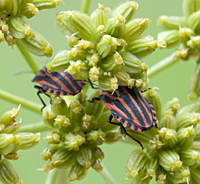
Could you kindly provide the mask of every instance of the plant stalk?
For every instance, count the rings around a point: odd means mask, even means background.
[[[13,103],[17,105],[21,104],[22,106],[23,107],[24,107],[39,114],[41,114],[40,107],[41,109],[41,105],[38,104],[29,100],[23,98],[10,93],[2,90],[0,88],[0,98],[4,100],[6,100]]]
[[[58,174],[59,170],[55,168],[53,169],[52,170],[48,172],[48,175],[46,179],[45,184],[55,184]]]
[[[52,130],[53,129],[44,124],[44,122],[40,122],[38,123],[34,123],[27,125],[21,126],[20,129],[19,129],[15,131],[16,133],[23,132],[33,132],[31,133],[43,132]]]
[[[108,171],[105,166],[101,163],[101,164],[103,167],[103,169],[100,173],[103,178],[106,182],[108,184],[117,184],[117,183]]]
[[[90,2],[92,0],[83,0],[81,10],[82,12],[88,14]]]
[[[19,43],[17,39],[16,40],[16,44],[21,53],[24,57],[32,70],[35,74],[39,71],[39,69],[36,64],[35,62],[28,51]]]
[[[152,66],[149,72],[147,73],[148,77],[151,77],[163,70],[171,66],[179,61],[180,59],[175,57],[175,53],[172,53],[172,54],[159,62]]]

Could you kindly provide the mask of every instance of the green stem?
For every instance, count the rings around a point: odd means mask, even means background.
[[[89,5],[91,0],[83,0],[81,10],[83,13],[88,13],[89,9]]]
[[[44,122],[38,122],[40,123],[35,123],[27,125],[21,126],[20,129],[19,129],[15,131],[16,133],[23,132],[33,132],[31,133],[43,132],[52,130],[53,129],[44,124]]]
[[[48,172],[48,175],[46,179],[45,184],[55,184],[59,170],[55,168],[53,169],[52,170]]]
[[[10,93],[2,90],[0,88],[0,98],[3,98],[1,99],[6,100],[13,103],[18,105],[21,104],[22,106],[23,107],[28,108],[28,109],[40,114],[41,114],[40,107],[41,109],[41,105],[38,104],[29,100],[23,98]]]
[[[100,173],[103,178],[106,182],[108,184],[117,184],[117,183],[113,178],[104,165],[101,163],[101,164],[103,167],[103,169]]]
[[[29,52],[21,45],[17,39],[16,40],[16,44],[21,53],[24,57],[28,63],[32,70],[35,74],[39,71],[39,69],[36,64],[34,60],[32,58]]]
[[[151,77],[163,70],[178,62],[180,59],[175,57],[175,55],[173,52],[172,54],[159,62],[152,66],[150,71],[148,73],[148,77]]]

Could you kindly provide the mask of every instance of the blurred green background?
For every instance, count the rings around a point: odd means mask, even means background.
[[[23,74],[15,76],[14,74],[21,71],[31,71],[31,70],[15,45],[12,50],[12,47],[8,47],[6,42],[0,43],[0,55],[1,59],[0,66],[0,87],[1,89],[33,101],[39,103],[40,102],[36,94],[36,89],[33,88],[34,85],[31,81],[35,74],[31,73]],[[195,65],[195,60],[191,60],[188,62],[183,62],[179,63],[151,78],[151,82],[149,87],[159,87],[158,91],[161,96],[163,105],[174,97],[178,97],[180,101],[181,107],[188,104],[193,103],[187,100],[187,93],[191,74]],[[55,16],[59,11],[68,10],[80,10],[82,1],[80,0],[64,0],[64,4],[62,3],[55,9],[41,11],[41,16],[37,15],[30,19],[31,27],[46,37],[51,44],[54,50],[53,54],[62,49],[68,48],[67,40],[58,30],[55,25]],[[42,133],[41,140],[37,147],[29,151],[19,152],[17,153],[23,156],[12,163],[17,171],[18,175],[22,179],[24,184],[44,184],[47,173],[36,170],[43,167],[44,162],[41,162],[41,158],[40,154],[46,146],[46,140],[43,139],[46,134]],[[156,39],[158,32],[163,30],[157,25],[157,18],[161,15],[171,15],[182,16],[182,0],[138,0],[139,7],[136,13],[136,18],[149,18],[151,21],[148,29],[144,34],[150,34]],[[125,174],[124,167],[129,156],[134,147],[130,144],[120,142],[113,144],[104,144],[101,147],[104,152],[105,156],[103,163],[117,182],[119,184],[127,184],[131,182],[125,179]],[[42,121],[42,117],[22,107],[18,118],[22,118],[22,125],[25,125]],[[99,173],[90,168],[87,175],[84,180],[71,182],[75,184],[79,183],[84,184],[104,184],[105,182]],[[170,50],[168,49],[158,50],[150,56],[143,60],[150,66],[170,55],[176,48]],[[90,13],[98,7],[98,3],[103,4],[105,8],[108,6],[112,9],[121,0],[91,0]],[[1,114],[17,106],[2,99],[0,99],[0,112]],[[44,57],[39,57],[33,56],[40,68],[45,64],[42,64],[48,60]]]

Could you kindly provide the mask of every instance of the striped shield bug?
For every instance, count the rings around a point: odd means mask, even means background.
[[[121,129],[121,132],[126,134],[127,135],[132,139],[139,143],[143,150],[143,146],[140,142],[129,135],[124,127],[125,126],[133,130],[140,131],[145,131],[152,128],[154,125],[157,129],[157,119],[155,110],[152,104],[144,97],[142,93],[136,86],[131,89],[127,87],[122,86],[118,86],[118,89],[112,94],[108,91],[102,91],[102,92],[98,98],[94,96],[90,102],[94,102],[94,100],[98,100],[105,104],[109,109],[111,112],[111,114],[108,120],[108,122],[112,124],[119,125]],[[112,122],[112,121],[113,116],[119,123]]]
[[[51,93],[55,95],[75,95],[81,91],[84,88],[86,81],[81,80],[77,80],[76,78],[72,76],[67,72],[53,72],[49,73],[47,70],[46,66],[44,66],[36,75],[33,79],[32,81],[35,82],[39,83],[41,86],[39,86],[35,85],[34,87],[39,90],[38,91],[37,94],[43,104],[43,107],[41,108],[41,112],[42,110],[46,105],[40,96],[40,93],[42,93],[49,97],[51,97],[45,92]]]

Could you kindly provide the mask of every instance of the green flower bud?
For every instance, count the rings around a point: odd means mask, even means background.
[[[69,151],[61,147],[51,156],[51,160],[49,160],[48,159],[47,164],[49,164],[53,167],[55,167],[61,169],[66,169],[72,167],[76,162],[76,158],[73,153],[74,152],[69,152]]]
[[[8,134],[2,133],[0,135],[0,154],[2,155],[6,155],[13,152],[13,153],[19,150],[19,147],[22,140],[21,136],[17,136],[16,134],[16,136],[12,134]]]
[[[116,52],[116,53],[111,56],[106,57],[102,62],[101,65],[100,65],[105,72],[116,72],[120,70],[121,70],[121,64],[123,63],[123,59],[122,58],[119,54],[119,53]]]
[[[120,51],[119,53],[123,59],[124,63],[124,65],[122,65],[122,67],[127,73],[131,74],[136,73],[134,74],[141,73],[143,71],[147,71],[148,67],[146,64],[147,63],[144,63],[134,55],[129,52],[124,51]]]
[[[56,144],[48,144],[48,146],[44,149],[42,153],[41,152],[42,159],[47,161],[47,160],[51,159],[51,156],[57,151],[58,151],[59,148],[63,146],[63,143],[60,143]]]
[[[163,114],[163,115],[158,124],[160,124],[157,126],[161,127],[165,127],[167,128],[176,130],[176,119],[175,119],[173,111],[170,109],[168,110],[166,110]]]
[[[197,141],[200,141],[200,123],[198,123],[195,128],[195,138],[193,138]]]
[[[76,60],[82,60],[86,59],[86,50],[80,47],[73,47],[68,53],[67,51],[68,56],[70,59],[75,61]],[[82,42],[86,42],[88,41],[84,41]]]
[[[149,176],[152,177],[157,173],[155,172],[157,169],[159,165],[158,161],[158,157],[154,156],[153,158],[152,156],[145,166],[146,169]]]
[[[184,167],[186,166],[181,166],[177,172],[169,172],[168,177],[169,180],[173,183],[187,183],[185,182],[189,183],[190,179],[190,173],[189,168]]]
[[[68,176],[69,181],[80,180],[81,180],[85,177],[87,173],[87,169],[83,166],[81,166],[81,165],[77,163],[73,165]]]
[[[100,72],[100,68],[98,68],[95,66],[94,66],[90,69],[89,74],[89,79],[93,82],[97,81],[99,78]]]
[[[98,39],[96,40],[100,41],[98,40],[105,35],[106,35],[106,29],[104,25],[101,25],[97,27],[98,38],[97,36]]]
[[[181,150],[178,152],[182,161],[183,161],[183,164],[189,166],[189,167],[192,166],[196,166],[200,164],[200,152],[195,151],[191,149],[187,149],[185,150]]]
[[[88,55],[86,56],[87,60],[89,63],[88,62],[89,66],[94,66],[99,62],[100,58],[98,54],[99,53],[95,53],[92,55]]]
[[[104,140],[106,134],[100,130],[96,131],[92,130],[92,131],[86,134],[86,139],[87,143],[91,144],[93,146],[97,146],[102,144],[105,140],[105,138]]]
[[[61,115],[58,115],[55,119],[55,123],[54,124],[57,129],[59,129],[59,131],[64,132],[65,132],[65,133],[69,131],[68,127],[71,125],[70,119],[65,116]]]
[[[200,141],[194,141],[192,145],[191,144],[190,148],[196,150],[200,150]]]
[[[40,34],[33,30],[32,31],[32,35],[34,36],[30,37],[25,37],[21,39],[18,39],[19,44],[20,44],[26,49],[30,52],[36,55],[40,56],[44,56],[44,55],[48,57],[51,57],[53,50],[51,46],[47,40]]]
[[[22,2],[19,0],[11,0],[13,1],[9,0],[6,2],[6,6],[5,9],[8,15],[9,13],[11,16],[15,16],[18,12],[20,12]]]
[[[60,97],[55,95],[51,95],[52,102],[51,107],[51,109],[56,116],[59,115],[64,115],[68,113],[68,107],[65,101],[65,100]]]
[[[37,145],[40,139],[40,135],[41,135],[40,133],[32,134],[34,133],[22,132],[24,133],[19,133],[15,134],[15,136],[18,135],[20,136],[22,140],[21,141],[19,149],[22,150],[27,150],[31,149]]]
[[[190,81],[189,92],[188,96],[189,100],[197,100],[200,95],[200,72],[199,68],[200,66],[200,62],[198,61],[192,74]]]
[[[198,183],[200,179],[200,174],[199,176],[200,168],[199,167],[195,168],[191,167],[190,170],[191,175],[190,176],[190,183],[193,184]]]
[[[32,32],[32,30],[30,26],[30,24],[28,20],[25,16],[21,15],[22,16],[11,17],[8,22],[9,30],[12,35],[16,38],[21,39],[25,37],[26,36],[31,36]]]
[[[2,127],[0,124],[0,129],[4,129],[0,132],[3,133],[12,133],[20,128],[22,119],[21,118],[19,122],[18,122],[14,120],[11,124],[7,125],[6,128],[3,124]]]
[[[93,164],[97,163],[97,160],[101,159],[99,160],[102,161],[104,157],[104,154],[102,150],[98,147],[94,147],[92,150],[93,161],[95,159],[94,163]]]
[[[5,126],[9,125],[7,124],[12,124],[14,120],[19,114],[19,110],[21,106],[20,104],[17,109],[13,108],[13,109],[4,113],[0,119],[0,124],[3,124]]]
[[[77,46],[82,49],[95,49],[95,44],[93,42],[84,40],[80,39],[82,40],[79,40]]]
[[[189,46],[191,48],[199,48],[200,40],[200,36],[191,36],[189,41],[187,41],[187,46]]]
[[[99,160],[98,162],[98,159],[96,159],[94,165],[93,163],[92,168],[98,172],[100,172],[104,169],[103,168],[101,164]]]
[[[122,134],[119,132],[108,132],[110,133],[106,134],[105,139],[105,143],[111,144],[116,142],[121,139],[122,139]]]
[[[83,121],[83,125],[82,126],[86,129],[88,129],[92,122],[91,119],[92,121],[92,117],[89,115],[85,114],[82,119]]]
[[[91,115],[95,117],[92,118],[97,121],[98,121],[98,120],[101,116],[102,112],[103,113],[105,105],[102,103],[98,101],[96,101],[93,103],[87,101],[85,108],[86,108],[86,114],[89,114],[90,114],[90,121],[91,119]],[[86,115],[88,116],[89,116],[89,115]]]
[[[0,163],[0,181],[5,184],[11,184],[9,183],[18,184],[22,184],[22,180],[20,180],[15,170],[11,164],[7,159],[3,158],[1,158]]]
[[[76,32],[75,34],[68,36],[66,36],[68,40],[69,46],[72,48],[76,45],[78,44],[78,40],[79,40],[76,36]]]
[[[86,14],[82,12],[76,11],[61,11],[63,12],[59,12],[56,16],[56,24],[58,28],[65,36],[69,36],[73,34],[73,33],[77,33],[75,34],[82,39],[90,41],[94,41],[96,40],[95,31],[96,31],[94,23],[93,23],[91,18]]]
[[[60,4],[61,0],[41,0],[43,1],[39,0],[32,0],[31,3],[32,3],[40,10],[45,9],[49,9],[54,8],[58,5]]]
[[[115,91],[118,87],[118,81],[116,77],[112,78],[114,77],[103,75],[105,76],[101,76],[98,81],[99,88],[106,91]]]
[[[180,44],[181,38],[181,37],[178,30],[171,30],[167,31],[164,31],[159,33],[157,37],[159,44],[160,44],[164,47],[165,47],[169,48],[174,46],[178,44],[179,42]]]
[[[126,175],[128,178],[129,179],[130,179],[138,175],[140,169],[142,169],[146,163],[148,159],[148,156],[146,152],[145,151],[138,148],[139,149],[136,149],[132,152],[131,153],[129,157],[128,161],[125,167]]]
[[[180,48],[179,49],[175,51],[175,57],[178,59],[187,60],[189,55],[188,56],[189,52],[188,54],[189,50],[190,49],[186,48],[184,49]]]
[[[131,79],[130,75],[125,71],[124,70],[120,70],[120,71],[112,73],[113,76],[116,77],[117,81],[118,79],[118,84],[123,86],[127,86],[131,88],[134,86],[135,86],[135,79]]]
[[[188,25],[196,34],[200,34],[200,20],[199,22],[200,16],[200,11],[197,11],[193,13],[189,16],[188,21]]]
[[[46,65],[47,69],[48,70],[52,72],[55,71],[59,72],[63,71],[69,67],[71,59],[69,58],[68,54],[69,50],[60,50],[62,51],[58,51],[54,56],[52,60]]]
[[[0,30],[0,43],[4,41],[5,41],[4,33]]]
[[[90,15],[90,19],[91,18],[93,22],[96,27],[96,28],[101,25],[105,25],[107,22],[109,18],[111,12],[110,8],[106,7],[105,9],[103,6],[104,5],[98,4],[99,5],[98,9],[94,10],[92,14]]]
[[[38,9],[34,4],[30,3],[25,3],[24,1],[24,5],[21,10],[21,14],[25,15],[27,18],[30,18],[39,13],[39,10]]]
[[[140,59],[144,57],[145,57],[150,54],[158,48],[157,40],[156,42],[153,37],[149,35],[142,35],[140,36],[131,42],[126,46],[125,45],[124,50],[128,51],[129,52],[130,52],[136,56]]]
[[[86,145],[83,145],[79,148],[81,149],[77,152],[76,153],[76,160],[77,160],[79,164],[83,166],[87,169],[91,166],[92,162],[92,151],[90,147]]]
[[[149,146],[148,148],[150,153],[152,153],[151,155],[155,155],[153,153],[157,153],[158,150],[161,149],[164,144],[159,140],[150,140],[149,143],[150,141]]]
[[[180,27],[179,29],[179,33],[182,38],[181,37],[182,41],[185,41],[185,38],[183,37],[186,37],[186,39],[189,39],[187,38],[193,35],[194,35],[194,31],[192,29],[185,27]]]
[[[149,184],[149,183],[151,179],[152,178],[147,176],[147,171],[143,169],[143,170],[138,173],[138,175],[131,179],[131,180],[130,184]]]
[[[177,170],[181,167],[182,163],[180,160],[180,158],[177,152],[169,150],[166,150],[159,152],[159,164],[167,171],[179,171]]]
[[[165,145],[162,147],[166,148],[170,148],[170,149],[175,147],[177,142],[177,134],[175,130],[174,129],[170,129],[163,127],[165,128],[160,129],[159,132],[161,142]]]
[[[149,22],[150,20],[146,18],[141,18],[139,19],[134,19],[130,21],[126,24],[126,31],[124,37],[123,37],[126,41],[128,43],[132,42],[134,40],[142,34],[147,28],[149,24]]]
[[[157,184],[166,184],[167,174],[167,173],[160,165],[158,169],[157,168],[157,173],[156,178]],[[170,182],[169,184],[171,184]]]
[[[79,146],[80,146],[84,143],[85,139],[85,138],[80,135],[76,135],[69,132],[69,133],[65,135],[64,147],[63,145],[63,147],[68,149],[69,151],[74,150],[79,150]]]
[[[173,98],[172,100],[167,102],[162,108],[162,114],[166,113],[164,112],[170,109],[173,111],[175,117],[180,108],[179,100],[177,98]]]
[[[112,37],[109,35],[104,35],[100,40],[98,44],[97,45],[97,50],[102,59],[108,56],[113,54],[116,51],[117,47],[119,44],[116,38]]]
[[[143,92],[143,94],[146,99],[150,101],[154,108],[156,112],[156,114],[158,121],[160,120],[161,116],[161,98],[159,94],[155,91],[152,89],[147,90],[144,94]],[[160,125],[160,121],[159,124],[159,126],[162,127],[164,127]],[[166,127],[169,128],[171,127]]]
[[[111,16],[113,18],[120,14],[121,15],[122,15],[126,23],[133,19],[135,12],[138,7],[138,4],[136,2],[132,1],[124,1],[120,3],[115,6],[112,11]]]
[[[106,33],[114,37],[119,38],[123,37],[125,33],[126,29],[126,28],[123,17],[121,16],[123,15],[118,14],[120,15],[115,16],[114,18],[110,18],[107,22],[105,26],[106,28]]]
[[[174,30],[179,30],[180,27],[185,27],[187,24],[185,18],[186,17],[170,16],[163,15],[159,17],[158,20],[158,24],[160,24],[161,25],[163,29],[170,30],[176,29]]]
[[[50,127],[55,128],[54,123],[54,118],[56,117],[54,113],[53,112],[49,112],[44,110],[43,109],[42,116],[44,119],[44,124],[45,124]]]
[[[196,125],[199,121],[200,123],[200,114],[198,113],[194,113],[195,112],[191,113],[186,113],[182,114],[181,112],[181,114],[176,116],[177,129],[183,128],[186,127],[193,125]]]
[[[192,126],[185,128],[182,129],[182,128],[178,130],[177,135],[177,146],[181,148],[179,149],[184,149],[192,145],[194,140],[194,135],[195,131],[193,127],[193,124]]]
[[[57,143],[61,141],[60,138],[61,137],[57,134],[56,133],[48,135],[45,137],[47,139],[48,143]]]
[[[200,8],[200,1],[198,0],[184,0],[183,3],[183,13],[186,18],[187,18],[193,13],[199,10]]]

